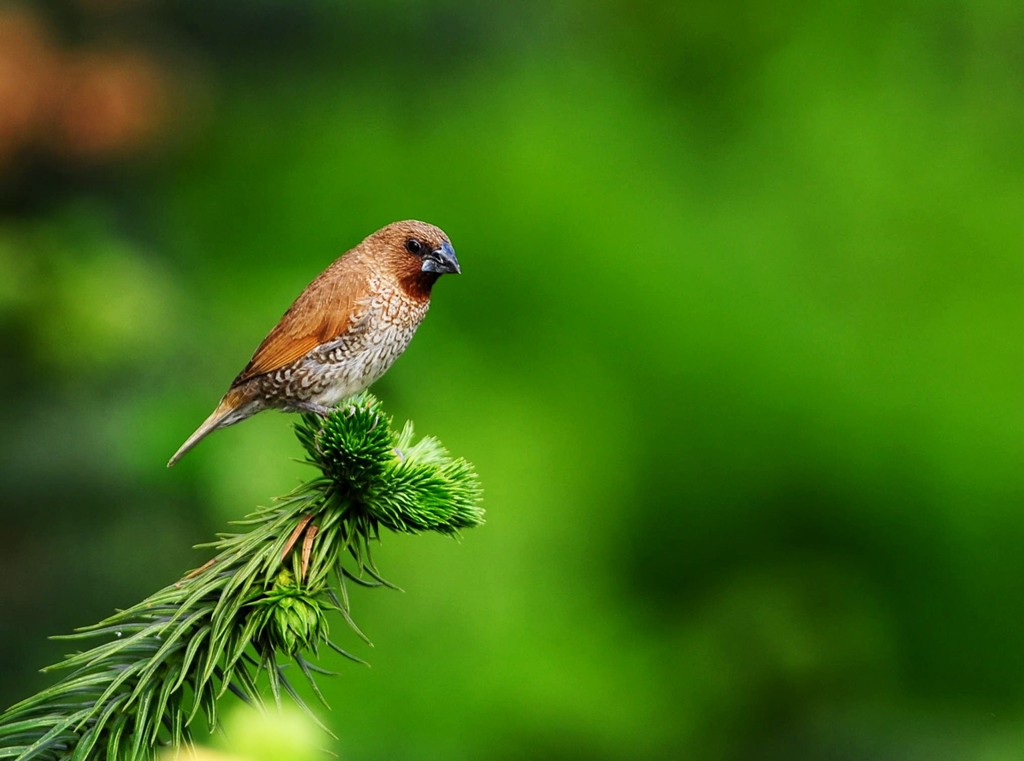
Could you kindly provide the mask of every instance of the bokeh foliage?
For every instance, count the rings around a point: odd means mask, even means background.
[[[611,2],[486,6],[461,0],[363,5],[308,2],[121,4],[121,10],[52,3],[39,7],[62,45],[120,37],[164,63],[174,107],[148,149],[92,163],[36,147],[6,166],[0,244],[5,531],[10,549],[0,560],[1,693],[12,703],[60,651],[41,640],[134,600],[195,564],[188,546],[303,475],[286,421],[270,413],[208,439],[169,475],[161,464],[209,409],[296,292],[333,257],[385,222],[418,216],[449,232],[466,274],[439,282],[432,310],[410,349],[375,388],[389,408],[473,460],[488,488],[489,526],[460,545],[388,539],[377,558],[410,594],[354,602],[376,646],[373,666],[327,687],[345,757],[548,758],[1019,758],[1024,692],[1019,590],[1024,582],[1021,356],[1024,214],[1022,8],[993,2],[810,4]]]

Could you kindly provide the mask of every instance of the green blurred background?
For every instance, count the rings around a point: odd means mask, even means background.
[[[486,488],[487,525],[456,541],[387,535],[375,559],[404,593],[356,590],[353,613],[376,647],[340,636],[372,669],[325,657],[343,676],[324,682],[342,759],[1016,759],[1024,757],[1024,415],[1020,383],[1024,359],[1024,5],[1008,2],[733,3],[612,0],[484,4],[463,0],[361,4],[324,0],[57,0],[0,6],[0,483],[0,700],[5,706],[51,682],[36,672],[67,648],[46,639],[133,603],[207,559],[195,545],[307,476],[287,417],[272,412],[210,437],[170,472],[163,463],[208,412],[292,299],[327,263],[384,223],[413,216],[438,224],[451,235],[465,274],[442,280],[417,339],[375,390],[399,421],[408,418],[475,463]]]

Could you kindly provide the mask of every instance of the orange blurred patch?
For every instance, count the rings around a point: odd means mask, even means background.
[[[29,144],[48,119],[57,89],[60,54],[46,27],[36,15],[23,8],[9,7],[0,10],[0,170],[7,164],[11,157]]]
[[[100,159],[120,157],[146,148],[165,133],[170,113],[170,88],[167,76],[147,54],[136,50],[86,51],[67,61],[62,74],[62,96],[56,106],[52,127],[52,148],[61,154],[81,159]]]

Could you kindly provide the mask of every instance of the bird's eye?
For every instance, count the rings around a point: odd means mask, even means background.
[[[408,252],[415,255],[421,254],[423,250],[423,244],[418,240],[414,238],[406,240],[405,246]]]

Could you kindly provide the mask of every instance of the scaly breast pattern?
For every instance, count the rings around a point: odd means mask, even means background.
[[[349,329],[335,340],[322,344],[298,360],[273,372],[260,377],[260,394],[274,406],[287,407],[290,400],[300,400],[330,406],[365,389],[385,373],[400,354],[406,349],[429,306],[429,300],[414,301],[398,290],[384,286],[378,281],[372,291],[376,295],[353,314]]]

